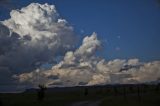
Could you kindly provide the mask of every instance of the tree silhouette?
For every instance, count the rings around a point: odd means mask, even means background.
[[[114,89],[115,96],[119,95],[118,94],[118,91],[116,86],[112,89]]]
[[[84,95],[87,96],[88,94],[88,88],[85,88]]]
[[[137,85],[137,92],[139,101],[141,101],[140,89],[140,85]]]
[[[123,96],[126,101],[127,98],[126,91],[126,87],[124,85],[123,88]]]
[[[132,85],[129,86],[129,90],[132,94],[134,91],[134,90],[132,86]]]
[[[3,106],[3,104],[1,100],[1,97],[0,99],[0,106]]]
[[[41,101],[44,99],[45,95],[46,86],[44,85],[39,85],[38,96],[38,100]]]
[[[160,83],[159,82],[156,86],[156,92],[159,92],[160,87]]]

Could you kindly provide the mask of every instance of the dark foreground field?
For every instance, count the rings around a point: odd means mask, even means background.
[[[1,93],[0,96],[0,105],[3,106],[160,106],[160,90],[159,86],[155,85],[118,85],[114,86],[108,85],[109,86],[105,86],[85,87],[79,87],[63,88],[59,88],[47,89],[44,100],[41,101],[37,100],[37,91],[34,89],[27,90],[26,92],[22,93]]]

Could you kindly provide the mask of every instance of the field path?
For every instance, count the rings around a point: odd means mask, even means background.
[[[99,100],[95,101],[83,101],[74,103],[70,106],[99,106],[99,105],[101,101],[102,100]]]

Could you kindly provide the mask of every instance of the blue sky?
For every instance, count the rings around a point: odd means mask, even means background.
[[[33,2],[54,4],[56,6],[57,10],[61,16],[67,20],[75,29],[75,33],[82,38],[86,35],[90,35],[93,31],[98,33],[98,37],[103,43],[103,50],[99,52],[101,56],[109,60],[117,58],[124,59],[134,58],[138,58],[143,61],[158,60],[160,59],[160,7],[156,0],[25,0],[19,1],[21,0],[16,0],[17,2],[10,3],[11,7],[16,5],[16,8],[20,8],[29,4]],[[9,11],[12,10],[5,7],[6,6],[1,6],[0,13],[0,20],[3,20],[9,18]]]

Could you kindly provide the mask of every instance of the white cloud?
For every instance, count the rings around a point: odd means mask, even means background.
[[[99,48],[101,44],[99,40],[97,40],[97,35],[95,32],[92,34],[93,35],[89,37],[87,36],[84,38],[82,44],[79,48],[79,49],[76,50],[75,55],[79,55],[83,57],[85,57],[86,55],[86,57],[94,55],[95,51]]]
[[[157,80],[160,76],[160,69],[159,67],[160,63],[159,61],[155,61],[148,63],[140,63],[138,59],[134,59],[124,60],[116,59],[111,61],[107,61],[103,59],[98,58],[95,54],[95,50],[97,50],[101,45],[100,41],[99,41],[96,36],[94,32],[91,36],[89,36],[85,37],[81,46],[76,50],[67,52],[63,60],[58,64],[52,67],[52,69],[39,72],[45,74],[45,78],[50,79],[45,84],[49,86],[53,86],[56,80],[51,78],[50,76],[58,76],[58,81],[62,83],[61,84],[56,86],[69,86],[88,85],[111,84],[123,83],[122,84],[128,83],[143,83]],[[93,48],[90,52],[86,52],[89,48]],[[27,77],[29,78],[24,81],[28,81],[33,78],[31,77]],[[23,76],[17,76],[18,78],[23,79]],[[27,73],[26,76],[31,73]],[[123,71],[120,70],[123,69]]]
[[[57,12],[54,5],[33,3],[19,10],[13,10],[10,14],[11,18],[1,22],[0,25],[0,85],[2,82],[13,83],[16,81],[12,79],[17,79],[20,84],[25,84],[31,86],[35,86],[40,83],[43,83],[49,86],[66,86],[89,85],[105,84],[122,83],[140,83],[154,81],[160,78],[160,62],[156,61],[145,63],[139,62],[139,59],[132,59],[126,60],[118,59],[107,61],[104,59],[97,56],[96,53],[101,47],[101,41],[97,37],[96,32],[91,35],[84,38],[81,45],[75,50],[73,50],[73,47],[78,44],[75,43],[76,37],[73,30],[73,27],[70,26],[66,20],[61,18]],[[52,64],[53,65],[51,69],[45,69],[41,67],[48,64]],[[58,60],[58,64],[54,62]],[[64,57],[61,60],[60,56]]]
[[[30,72],[44,64],[50,63],[54,64],[54,61],[60,56],[64,56],[65,52],[74,48],[74,45],[76,40],[76,36],[74,33],[73,29],[68,23],[66,20],[59,17],[54,5],[31,3],[30,5],[19,10],[12,10],[10,14],[12,18],[0,22],[0,68],[4,70],[4,68],[9,70],[11,74],[8,75],[6,79],[10,79],[10,81],[12,81],[11,76],[12,74],[16,74],[21,73]]]

